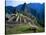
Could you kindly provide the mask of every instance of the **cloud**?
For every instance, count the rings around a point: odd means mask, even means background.
[[[26,3],[24,2],[29,3],[32,1],[30,0],[31,1],[27,0],[14,0],[14,1]]]
[[[16,6],[22,4],[26,2],[27,4],[32,3],[41,3],[41,4],[45,1],[41,0],[6,0],[6,6]]]

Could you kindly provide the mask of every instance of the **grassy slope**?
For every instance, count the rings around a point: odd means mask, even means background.
[[[15,26],[17,27],[9,28],[9,30],[5,33],[9,34],[13,33],[11,34],[17,33],[15,34],[20,33],[25,33],[29,32],[27,33],[34,32],[34,30],[30,29],[33,27],[31,27],[27,24],[18,24],[20,25]],[[37,29],[36,28],[36,32],[43,32],[43,29],[41,28]]]

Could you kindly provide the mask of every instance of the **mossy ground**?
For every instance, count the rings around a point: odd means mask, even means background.
[[[29,26],[29,24],[19,24],[15,26],[8,29],[9,30],[5,29],[7,30],[6,33],[7,34],[15,34],[26,33],[35,33],[34,30],[30,29],[33,27]],[[39,27],[39,29],[36,29],[36,33],[39,32],[44,32],[44,29]]]

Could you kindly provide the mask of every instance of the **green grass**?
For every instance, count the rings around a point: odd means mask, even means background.
[[[6,31],[6,34],[13,34],[24,33],[28,33],[33,32],[33,31],[29,25],[27,24],[21,24],[17,25],[15,27],[11,28],[10,27],[8,31]],[[41,28],[37,29],[36,28],[36,32],[43,32],[43,29]]]
[[[8,28],[10,29],[6,32],[9,33],[21,33],[25,32],[26,28],[27,29],[31,27],[27,24],[26,25],[24,24],[19,24],[21,25],[17,25],[17,26],[13,28]]]

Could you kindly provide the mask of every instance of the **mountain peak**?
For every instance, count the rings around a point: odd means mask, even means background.
[[[26,5],[26,3],[23,4]]]
[[[27,4],[25,2],[22,7],[25,8]]]

